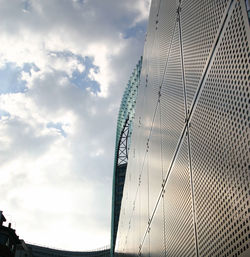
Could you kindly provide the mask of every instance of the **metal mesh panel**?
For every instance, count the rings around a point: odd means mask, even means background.
[[[148,226],[149,216],[149,176],[148,161],[149,159],[147,154],[146,156],[143,171],[140,179],[141,181],[139,190],[140,204],[140,240],[142,241],[144,235],[147,227]]]
[[[137,181],[136,191],[135,196],[135,198],[132,205],[133,208],[132,211],[131,219],[129,223],[128,243],[127,246],[128,252],[130,256],[133,255],[139,251],[139,246],[141,241],[140,234],[140,200],[138,192],[139,186],[139,181]]]
[[[132,162],[133,164],[133,169],[130,171],[135,173],[135,177],[137,181],[138,182],[140,174],[141,174],[144,160],[146,152],[146,145],[148,134],[148,133],[145,128],[140,125],[138,125],[133,134],[135,135],[133,138],[135,143],[131,149],[130,151],[129,158],[129,162]]]
[[[135,253],[138,252],[138,246],[139,240],[136,238],[137,230],[135,215],[134,209],[133,208],[133,212],[131,220],[129,224],[129,231],[127,239],[127,246],[126,253],[130,256],[135,256]]]
[[[165,255],[165,249],[164,230],[164,218],[163,213],[164,215],[163,208],[163,200],[161,199],[158,205],[157,209],[150,226],[150,256],[153,257],[164,257]]]
[[[120,215],[118,231],[118,241],[116,244],[116,249],[119,249],[119,254],[125,255],[132,251],[131,241],[133,243],[133,235],[131,225],[131,219],[134,215],[134,205],[133,203],[135,199],[135,195],[138,187],[138,182],[139,170],[135,168],[137,163],[135,157],[133,153],[134,145],[135,140],[134,139],[136,135],[133,132],[131,144],[131,149],[129,155],[129,159],[126,176],[123,195],[122,204]]]
[[[150,257],[150,235],[148,232],[147,234],[142,247],[140,256],[143,257]]]
[[[139,246],[141,242],[141,237],[140,224],[141,226],[140,219],[141,219],[140,212],[140,198],[138,193],[138,195],[136,199],[136,201],[134,205],[134,209],[133,224],[133,236],[134,240],[133,245],[133,253],[138,253],[139,249]]]
[[[181,5],[181,19],[182,35],[183,49],[185,73],[186,88],[188,108],[189,108],[192,102],[198,86],[206,64],[207,64],[208,58],[211,53],[213,44],[215,40],[224,13],[228,4],[229,0],[209,0],[211,1],[203,0],[182,0]]]
[[[250,112],[249,27],[244,1],[215,0],[207,1],[203,0],[181,1],[180,18],[180,32],[176,1],[170,0],[152,1],[147,39],[145,44],[142,76],[137,103],[134,127],[130,152],[128,169],[124,191],[125,198],[122,204],[121,230],[127,235],[122,235],[117,250],[128,256],[137,256],[139,248],[141,256],[194,256],[199,256],[250,256],[250,234],[249,229],[250,209],[249,202],[250,186],[250,155],[249,151],[250,141]],[[162,188],[162,182],[166,182],[164,197],[157,201]],[[186,92],[188,112],[189,117],[185,118],[185,102],[184,92]],[[190,146],[187,142],[186,129],[189,131]],[[188,152],[189,146],[191,150],[191,160],[189,160]],[[190,174],[193,174],[193,180],[191,184]],[[186,88],[184,88],[183,75],[185,80]],[[145,234],[149,225],[150,230]],[[138,244],[143,241],[142,247]]]
[[[250,179],[250,154],[249,150],[250,142],[250,110],[249,95],[250,91],[249,78],[250,71],[249,67],[250,59],[249,40],[247,36],[249,28],[243,16],[243,9],[239,1],[237,1],[232,12],[225,27],[203,89],[196,108],[191,120],[191,148],[195,187],[195,195],[199,249],[200,256],[239,256],[244,253],[250,255],[250,233],[249,226],[250,212],[249,195],[250,189],[249,185]]]
[[[147,133],[147,139],[149,136],[150,130],[152,126],[153,119],[156,107],[158,101],[159,89],[160,84],[159,83],[159,77],[157,80],[155,75],[157,72],[157,66],[158,66],[156,57],[155,57],[150,64],[151,70],[150,72],[149,70],[148,84],[145,93],[145,99],[144,113],[142,117],[142,124]],[[156,47],[157,46],[153,47],[156,48]]]
[[[170,174],[166,184],[164,197],[165,223],[166,245],[166,256],[182,256],[184,257],[189,256],[196,256],[195,247],[195,240],[193,220],[192,205],[190,178],[189,164],[188,155],[188,149],[186,139],[184,141],[178,153],[178,155]]]
[[[158,13],[161,0],[154,0],[156,1],[152,1],[150,11],[148,24],[146,40],[145,39],[144,53],[145,59],[146,61],[150,61],[152,57],[152,49],[154,44],[155,38],[156,27],[157,15]],[[148,69],[148,66],[147,67]]]
[[[161,187],[163,179],[162,169],[161,154],[161,141],[162,137],[161,132],[160,111],[158,107],[154,118],[154,122],[150,136],[148,146],[148,158],[147,167],[149,175],[149,214],[151,215],[154,208],[156,204],[157,199],[161,190]]]
[[[162,79],[167,61],[168,61],[169,50],[171,46],[172,41],[172,37],[175,27],[176,19],[177,1],[175,0],[171,0],[167,1],[165,0],[161,0],[159,12],[158,22],[157,26],[158,36],[158,43],[159,55],[158,53],[159,59],[159,71],[160,81],[162,81]]]
[[[184,126],[185,120],[184,93],[182,79],[181,55],[180,48],[179,31],[179,27],[178,23],[176,23],[171,47],[169,55],[165,78],[164,79],[161,91],[160,106],[161,117],[162,135],[162,144],[164,160],[163,162],[164,174],[168,171],[170,163],[172,159],[177,146],[177,144]]]
[[[119,223],[117,235],[116,245],[116,249],[119,249],[119,253],[122,253],[124,249],[125,245],[126,238],[128,227],[128,221],[127,221],[129,216],[127,215],[125,206],[127,206],[127,203],[126,198],[124,195],[123,200],[122,207],[121,207]],[[124,186],[124,193],[126,189]]]
[[[141,121],[142,125],[146,130],[148,138],[151,125],[152,125],[152,120],[154,113],[155,107],[157,102],[159,86],[158,65],[159,54],[158,47],[158,41],[157,20],[157,16],[160,4],[160,0],[153,2],[151,8],[150,19],[148,28],[147,43],[145,53],[146,51],[147,65],[146,69],[147,77],[145,85],[145,97],[144,101],[143,114],[141,117]]]
[[[136,142],[133,153],[136,157],[137,165],[137,169],[140,170],[143,164],[146,148],[146,143],[149,134],[151,122],[150,117],[147,116],[150,115],[150,109],[148,109],[148,115],[145,117],[145,110],[149,104],[146,95],[150,94],[147,91],[149,82],[148,79],[149,68],[152,62],[152,50],[155,43],[155,32],[156,34],[155,24],[156,20],[155,20],[159,7],[160,0],[152,1],[150,12],[148,27],[148,34],[145,41],[144,52],[143,65],[141,75],[140,85],[138,91],[138,96],[136,104],[136,109],[135,120],[136,128],[133,134],[137,135],[132,139]]]

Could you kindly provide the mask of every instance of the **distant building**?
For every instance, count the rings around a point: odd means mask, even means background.
[[[28,247],[31,249],[32,255],[34,257],[46,257],[50,256],[57,257],[109,257],[110,255],[110,250],[109,248],[105,248],[97,250],[86,252],[75,251],[71,251],[59,250],[46,247],[43,247],[35,245],[30,245],[29,243]]]
[[[68,251],[49,248],[36,245],[27,244],[17,236],[15,230],[11,228],[11,224],[8,225],[8,227],[4,226],[3,224],[6,220],[1,210],[0,213],[0,257],[47,257],[51,256],[56,257],[110,257],[110,248],[106,247],[91,251]]]
[[[128,154],[133,126],[133,122],[138,88],[140,80],[140,76],[142,64],[142,58],[141,58],[135,68],[129,80],[124,92],[119,111],[117,124],[116,137],[115,153],[114,162],[113,181],[112,202],[111,232],[111,255],[113,254],[115,245],[117,231],[120,213],[121,203],[123,195],[123,189],[127,166],[128,158]]]

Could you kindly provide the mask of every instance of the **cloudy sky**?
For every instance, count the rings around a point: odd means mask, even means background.
[[[111,193],[116,123],[121,97],[131,72],[142,54],[148,15],[150,0],[0,0],[0,167],[0,208],[14,224],[18,235],[27,242],[70,250],[84,250],[96,248],[109,244],[110,236]]]

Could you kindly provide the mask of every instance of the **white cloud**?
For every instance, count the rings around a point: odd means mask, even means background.
[[[144,35],[139,33],[132,37],[123,37],[125,31],[146,19],[148,10],[147,1],[137,0],[124,1],[108,0],[103,1],[95,0],[90,1],[48,0],[10,1],[0,0],[0,14],[2,18],[0,25],[0,66],[4,67],[7,62],[23,68],[25,63],[33,64],[30,69],[21,71],[21,79],[26,82],[27,91],[22,93],[0,94],[0,109],[9,114],[0,115],[0,176],[0,195],[1,209],[11,214],[17,225],[16,227],[18,235],[25,240],[35,243],[74,250],[81,250],[99,247],[110,242],[111,193],[116,122],[121,96],[131,72],[142,53]],[[80,86],[76,85],[72,77],[73,72],[85,73],[89,68],[88,80],[79,81]],[[91,58],[93,65],[98,67],[98,72],[81,61],[87,56]],[[92,82],[97,82],[101,92],[95,93]],[[66,136],[62,136],[61,129],[65,132]],[[54,127],[47,124],[55,124]]]
[[[59,57],[53,53],[49,55],[48,61],[49,65],[48,65],[50,69],[59,71],[63,71],[70,77],[72,77],[72,73],[75,71],[83,72],[85,70],[85,66],[81,63],[77,59],[76,57],[68,57],[70,56]]]
[[[135,23],[140,22],[148,18],[149,11],[151,0],[137,0],[139,1],[135,1],[132,5],[131,1],[128,1],[127,4],[127,8],[131,9],[131,11],[135,10],[139,13],[134,21]]]

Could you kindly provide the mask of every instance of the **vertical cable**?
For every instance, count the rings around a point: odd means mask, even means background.
[[[183,89],[184,96],[185,112],[185,121],[187,128],[188,151],[189,164],[190,176],[190,181],[192,200],[193,218],[194,228],[195,246],[196,252],[196,256],[199,257],[198,241],[197,228],[196,215],[195,202],[194,185],[193,180],[193,176],[191,160],[191,151],[189,133],[189,116],[188,118],[189,113],[187,105],[186,87],[185,80],[184,60],[183,51],[182,35],[181,20],[181,0],[179,2],[179,6],[177,10],[178,15],[179,33],[180,46],[181,60],[182,73]]]

